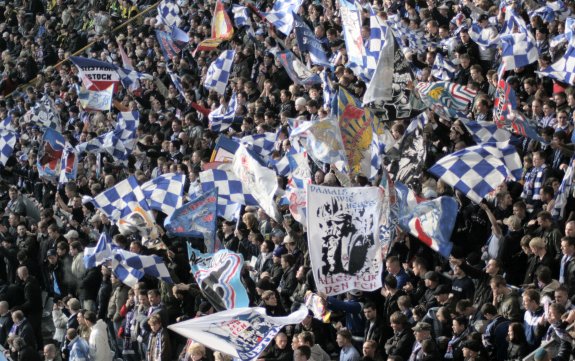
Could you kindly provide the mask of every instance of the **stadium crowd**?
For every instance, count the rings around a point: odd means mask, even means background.
[[[295,85],[273,55],[282,45],[299,54],[293,35],[285,37],[254,13],[254,36],[244,27],[220,47],[237,50],[226,94],[222,97],[201,87],[209,65],[219,52],[192,52],[199,43],[210,36],[215,2],[179,0],[181,28],[189,34],[191,44],[168,65],[154,34],[157,23],[154,11],[130,21],[153,4],[150,0],[17,0],[0,2],[1,101],[0,118],[10,116],[19,136],[13,152],[0,170],[3,190],[3,217],[0,229],[0,344],[12,360],[124,360],[169,361],[232,360],[227,356],[169,332],[166,325],[215,312],[190,274],[185,242],[202,250],[203,240],[161,237],[168,249],[148,249],[137,236],[121,234],[117,226],[81,197],[94,196],[132,174],[142,183],[163,173],[182,173],[187,176],[186,193],[200,189],[199,174],[209,161],[218,134],[208,128],[208,113],[237,93],[236,121],[223,135],[238,137],[269,132],[289,133],[287,119],[317,120],[329,115],[321,86]],[[540,56],[538,62],[506,72],[505,77],[516,92],[520,107],[549,145],[521,136],[516,143],[524,165],[523,179],[502,184],[480,205],[425,173],[418,191],[423,197],[454,196],[459,204],[451,256],[446,260],[407,233],[399,232],[384,258],[383,287],[375,292],[354,291],[335,297],[320,293],[331,319],[324,323],[310,314],[300,324],[284,328],[257,361],[312,361],[519,360],[532,352],[535,360],[570,360],[575,354],[570,326],[575,320],[575,204],[571,194],[561,218],[551,217],[554,199],[573,155],[571,144],[575,106],[575,88],[535,74],[563,56],[567,44],[550,47],[550,39],[564,32],[566,17],[527,16],[533,1],[507,1],[524,18],[535,37]],[[395,13],[411,30],[421,30],[427,40],[437,45],[424,52],[405,54],[419,81],[432,81],[431,69],[439,53],[458,65],[452,81],[480,91],[468,112],[471,120],[491,120],[501,54],[498,49],[483,48],[471,39],[465,24],[477,23],[497,33],[505,17],[498,1],[485,0],[439,3],[435,1],[389,0],[371,2],[382,20]],[[283,222],[278,223],[256,207],[247,206],[238,222],[219,220],[218,237],[224,247],[257,262],[245,266],[241,276],[252,306],[263,306],[269,316],[283,316],[300,307],[308,292],[317,292],[311,270],[305,227],[293,220],[285,206]],[[38,175],[37,160],[43,129],[24,121],[24,115],[44,95],[54,99],[64,135],[73,146],[113,129],[118,109],[140,110],[137,145],[126,168],[107,155],[83,154],[76,180],[59,187]],[[137,71],[153,75],[156,80],[143,80],[137,92],[120,88],[111,112],[86,112],[79,106],[78,91],[81,79],[76,68],[65,59],[82,49],[81,56],[121,64],[120,43]],[[175,286],[145,276],[134,288],[126,287],[107,266],[85,269],[83,248],[95,245],[102,232],[109,234],[117,246],[138,254],[157,254],[166,261]],[[300,14],[334,60],[330,82],[361,98],[367,86],[347,67],[338,1],[304,0]],[[441,119],[429,110],[430,123],[426,127],[428,165],[454,151],[476,143],[462,123]],[[314,184],[341,187],[334,171],[311,163]],[[410,119],[397,119],[389,123],[394,139],[401,139]],[[283,156],[292,145],[285,136],[276,140],[274,159]],[[182,78],[183,94],[173,85],[166,66]],[[351,180],[354,186],[379,185],[360,174]],[[497,257],[486,256],[488,239],[499,244]],[[272,1],[258,1],[252,5],[262,12],[272,7]],[[369,13],[365,10],[362,38],[369,38]],[[556,0],[565,11],[574,11],[574,2]],[[157,213],[157,224],[163,224],[164,215]],[[48,324],[52,334],[42,333]]]

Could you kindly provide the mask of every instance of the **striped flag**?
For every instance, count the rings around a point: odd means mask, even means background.
[[[461,112],[466,112],[472,103],[477,93],[477,91],[465,86],[450,82],[443,81],[439,82],[429,82],[431,83],[422,82],[417,84],[416,88],[420,95],[422,101],[437,114],[447,119],[459,116]]]

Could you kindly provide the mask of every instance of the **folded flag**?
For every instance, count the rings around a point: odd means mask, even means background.
[[[271,342],[280,330],[286,326],[300,323],[308,314],[307,308],[303,305],[299,310],[285,317],[268,317],[264,308],[240,308],[227,310],[181,322],[167,327],[171,330],[185,337],[193,340],[213,350],[224,353],[242,361],[248,361],[255,360]]]
[[[45,96],[33,106],[26,114],[25,119],[29,122],[35,124],[43,128],[52,128],[60,132],[60,119],[59,112],[55,108],[54,102],[49,97]]]
[[[191,272],[204,295],[217,311],[222,311],[236,308],[249,307],[249,301],[247,292],[241,281],[241,273],[244,262],[242,255],[225,249],[214,252],[203,253],[193,248],[188,244],[188,254]]]
[[[366,50],[363,39],[361,35],[362,19],[362,7],[356,0],[340,0],[340,13],[342,21],[344,37],[349,63],[355,64],[360,68],[360,72],[362,72],[366,65]]]
[[[185,174],[170,173],[163,174],[141,185],[141,189],[150,208],[156,210],[163,212],[168,216],[172,215],[177,208],[180,208],[183,202],[183,198],[185,178]]]
[[[109,111],[112,103],[113,94],[113,90],[114,86],[111,84],[108,88],[101,91],[95,91],[84,89],[82,89],[78,95],[78,99],[82,107],[83,108],[88,111]]]
[[[158,279],[169,284],[173,284],[170,274],[162,258],[156,255],[151,255],[147,256],[138,254],[121,249],[114,251],[115,256],[120,254],[121,258],[121,264],[137,270],[144,274]]]
[[[44,132],[40,148],[37,159],[37,165],[39,176],[43,178],[47,178],[54,181],[58,179],[60,168],[60,162],[66,143],[64,136],[59,132],[51,128],[46,128],[45,132]]]
[[[210,191],[206,192],[175,210],[171,215],[166,218],[164,225],[168,235],[184,237],[204,237],[208,252],[214,252],[215,240],[217,204],[218,197],[216,187]]]
[[[477,93],[477,91],[465,86],[450,82],[441,81],[428,83],[424,82],[418,83],[416,86],[422,101],[434,111],[438,115],[447,119],[454,117],[458,117],[460,112],[466,112],[472,103]]]
[[[211,26],[211,39],[227,40],[231,40],[233,37],[234,31],[232,23],[224,7],[222,0],[217,0]]]
[[[209,124],[209,129],[215,132],[222,132],[228,129],[232,124],[234,120],[237,107],[237,99],[235,91],[230,98],[226,102],[222,102],[216,109],[210,112],[208,116]],[[225,100],[228,97],[224,96]]]
[[[59,184],[63,184],[76,179],[77,175],[78,167],[78,155],[75,149],[67,141],[63,150],[60,162],[59,179]]]
[[[526,33],[515,33],[513,34],[509,34],[501,35],[500,37],[502,44],[502,59],[506,70],[512,70],[521,67],[525,67],[535,62],[539,59],[539,51],[536,46],[532,35],[530,36]]]
[[[157,18],[158,23],[163,24],[168,27],[179,26],[181,20],[179,15],[180,9],[178,5],[175,0],[162,0],[157,8],[158,13]]]
[[[466,148],[444,157],[429,169],[431,173],[464,194],[471,200],[478,203],[498,185],[507,180],[515,180],[520,179],[522,172],[522,165],[521,160],[515,148],[507,142],[499,143],[486,143]]]
[[[292,29],[294,25],[294,19],[293,14],[297,14],[303,2],[302,0],[279,0],[274,2],[272,10],[268,12],[263,12],[262,14],[268,22],[272,24],[275,28],[283,34],[288,36]]]
[[[240,139],[240,143],[258,155],[265,161],[269,160],[269,158],[274,149],[276,138],[277,138],[276,133],[270,132],[266,132],[262,134],[257,134],[245,136]]]
[[[457,70],[457,66],[447,59],[444,59],[440,53],[437,53],[434,62],[431,72],[431,75],[435,77],[436,79],[441,80],[447,81],[452,79],[455,77]]]
[[[95,247],[86,247],[84,250],[84,254],[83,258],[85,267],[87,269],[97,267],[101,265],[106,262],[112,258],[112,250],[119,248],[113,244],[111,239],[107,233],[101,233],[98,241]]]
[[[396,186],[397,192],[403,215],[399,218],[399,225],[405,231],[416,237],[423,243],[446,258],[450,255],[453,245],[450,238],[454,228],[458,210],[458,203],[454,198],[444,196],[428,201],[424,201],[413,206],[409,207],[407,199],[407,187],[397,182]]]
[[[476,143],[485,143],[500,142],[504,142],[510,140],[511,134],[505,129],[498,128],[496,124],[492,122],[478,121],[474,121],[462,118],[459,118],[465,126],[473,137]]]
[[[554,79],[560,82],[571,84],[575,84],[575,37],[572,37],[568,44],[567,49],[562,57],[554,63],[542,70],[537,72],[540,76],[546,76]]]
[[[226,50],[221,53],[219,57],[211,63],[208,69],[204,83],[204,87],[209,90],[212,90],[220,94],[224,94],[229,78],[235,54],[235,50]]]

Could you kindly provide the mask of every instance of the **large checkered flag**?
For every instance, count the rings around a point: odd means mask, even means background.
[[[474,202],[480,203],[485,196],[506,180],[515,180],[520,179],[522,172],[521,160],[515,148],[507,142],[487,143],[466,148],[445,157],[429,169],[431,173],[461,192]]]
[[[124,234],[138,233],[144,237],[154,239],[155,223],[142,190],[134,176],[130,177],[97,195],[92,201],[96,207],[113,221],[118,224],[120,231]]]
[[[258,203],[251,193],[246,189],[245,189],[240,180],[233,172],[216,169],[210,169],[200,173],[200,181],[203,192],[206,192],[214,188],[218,188],[218,199],[224,199],[230,202],[246,205],[258,205]]]
[[[563,219],[564,215],[565,207],[567,203],[568,198],[572,191],[573,187],[573,178],[574,174],[573,169],[573,163],[575,162],[575,158],[573,156],[569,163],[569,165],[565,172],[565,174],[557,192],[555,195],[553,207],[551,211],[552,216],[556,218]]]
[[[276,133],[271,132],[267,132],[263,134],[258,134],[246,136],[240,139],[240,143],[245,145],[246,147],[262,157],[263,160],[267,161],[274,149],[275,142],[277,137]]]
[[[448,81],[454,78],[457,72],[457,66],[447,59],[444,59],[440,53],[437,53],[434,62],[431,72],[431,75],[437,79],[440,80]]]
[[[207,71],[206,78],[203,85],[206,89],[215,91],[220,94],[224,94],[228,81],[231,69],[235,54],[235,50],[224,50],[216,60],[212,62]]]
[[[115,252],[115,257],[119,262],[119,263],[127,268],[136,269],[140,274],[144,274],[156,278],[169,284],[173,284],[170,274],[162,258],[156,255],[146,256],[141,255],[120,249]]]
[[[108,261],[112,258],[113,250],[117,249],[118,247],[112,243],[112,241],[108,234],[104,232],[105,233],[101,233],[98,241],[95,247],[86,247],[84,250],[83,261],[84,259],[84,265],[86,269],[97,267]]]
[[[237,107],[236,94],[235,91],[227,103],[221,103],[217,108],[210,112],[208,116],[209,124],[209,129],[214,132],[222,132],[228,129],[232,125]]]
[[[147,202],[151,208],[163,212],[168,216],[172,215],[173,212],[183,204],[183,195],[184,191],[185,175],[173,173],[167,173],[169,174],[164,174],[141,185],[141,188]]]
[[[0,164],[1,162],[4,166],[12,154],[16,143],[17,137],[16,133],[12,131],[3,129],[4,130],[0,130]]]
[[[269,12],[263,12],[262,14],[268,22],[269,22],[279,31],[285,35],[288,36],[292,29],[294,24],[294,19],[293,14],[296,13],[297,14],[303,2],[302,0],[279,0],[274,2],[273,9]]]
[[[502,44],[502,60],[507,71],[521,67],[525,67],[537,61],[539,57],[539,52],[535,44],[533,37],[525,33],[522,32],[518,33],[501,35],[500,37]]]
[[[158,22],[165,25],[169,27],[175,26],[179,26],[181,20],[179,15],[180,11],[179,7],[175,0],[162,0],[158,7],[157,6],[158,14],[156,18]]]
[[[492,122],[478,121],[473,121],[468,119],[460,118],[460,119],[465,126],[478,144],[485,143],[500,142],[504,142],[509,140],[511,136],[510,132],[502,128],[498,128],[496,124]]]

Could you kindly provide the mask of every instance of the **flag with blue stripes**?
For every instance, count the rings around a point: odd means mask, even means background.
[[[253,39],[255,39],[255,34],[251,20],[250,15],[250,11],[247,7],[235,4],[232,4],[232,11],[234,18],[234,22],[237,28],[240,29],[243,27],[247,27],[247,34]]]
[[[321,80],[322,85],[323,99],[323,105],[324,109],[331,109],[331,102],[335,95],[335,91],[330,78],[330,74],[326,68],[325,68],[320,72],[319,76]]]
[[[215,253],[203,253],[190,247],[188,242],[188,256],[190,263],[191,272],[204,295],[217,311],[223,311],[229,309],[245,307],[249,307],[249,300],[246,289],[241,281],[241,273],[244,263],[242,255],[225,249],[220,250]]]
[[[182,83],[181,79],[179,75],[173,71],[172,71],[170,67],[167,67],[167,72],[175,87],[178,91],[180,99],[184,99],[185,95],[185,90]]]
[[[468,33],[471,39],[477,43],[480,47],[487,48],[496,47],[499,42],[499,37],[490,38],[490,32],[488,28],[483,28],[477,23],[472,23],[468,30]]]
[[[162,0],[157,8],[158,13],[157,18],[158,23],[166,25],[168,27],[177,26],[181,23],[180,13],[180,9],[178,5],[175,0]]]
[[[511,134],[506,129],[498,128],[496,124],[492,122],[478,121],[473,121],[468,119],[460,118],[461,121],[469,131],[473,137],[476,143],[480,144],[481,143],[504,142],[510,140]]]
[[[171,34],[160,30],[156,30],[156,37],[163,55],[166,61],[169,62],[173,60],[177,55],[178,57],[184,47],[180,47],[181,44],[176,43],[176,42]]]
[[[163,174],[141,185],[141,189],[150,208],[156,210],[163,212],[168,216],[171,216],[175,210],[181,207],[183,203],[183,198],[185,178],[185,174],[171,173]]]
[[[74,147],[72,147],[70,143],[66,142],[66,144],[62,152],[60,163],[59,180],[59,184],[64,184],[68,182],[76,179],[78,170],[78,155]]]
[[[60,118],[59,113],[56,109],[52,100],[49,97],[45,96],[40,100],[25,114],[28,121],[39,126],[43,128],[52,128],[60,132]]]
[[[210,112],[208,116],[209,124],[209,129],[215,133],[222,132],[226,130],[231,126],[233,122],[235,117],[235,113],[237,108],[236,93],[234,92],[231,97],[227,104],[222,102],[217,108]]]
[[[276,58],[284,68],[293,82],[299,85],[311,85],[321,83],[319,75],[313,72],[300,60],[289,50],[276,52]]]
[[[302,4],[302,0],[278,0],[274,2],[272,10],[268,12],[262,12],[262,14],[268,22],[272,24],[275,28],[283,34],[288,36],[292,29],[294,25],[294,19],[293,14],[298,12]]]
[[[301,17],[294,13],[293,15],[294,21],[294,29],[296,38],[300,51],[309,53],[310,59],[312,64],[317,64],[325,66],[330,66],[325,51],[321,42],[317,38],[312,30],[308,26]]]
[[[458,70],[457,66],[447,59],[444,59],[440,53],[437,53],[434,62],[431,72],[431,75],[435,77],[436,79],[441,80],[448,81],[454,78]]]
[[[142,73],[137,71],[126,68],[118,67],[117,72],[120,78],[120,82],[121,82],[124,88],[128,89],[132,88],[138,84],[139,84],[140,80],[153,80],[152,76],[146,73]]]
[[[575,160],[575,157],[572,157],[566,170],[563,178],[558,190],[556,194],[555,194],[553,207],[551,211],[552,216],[556,219],[563,219],[564,217],[565,206],[573,188],[573,164]]]
[[[121,282],[130,287],[134,287],[144,275],[143,272],[132,267],[127,266],[124,261],[123,255],[119,253],[115,253],[111,258],[111,263],[112,271],[114,274]]]
[[[515,148],[507,142],[500,143],[486,143],[466,148],[446,156],[429,169],[432,174],[461,192],[474,202],[480,203],[485,196],[491,192],[500,184],[508,180],[519,180],[522,173],[522,162]]]
[[[224,94],[229,78],[235,54],[235,50],[225,50],[220,54],[218,58],[211,63],[206,74],[206,77],[203,85],[206,89],[215,91],[219,94]]]
[[[2,129],[0,132],[0,164],[1,162],[4,166],[8,160],[8,158],[12,155],[17,138],[17,134],[13,131]]]
[[[258,205],[258,203],[251,193],[246,189],[245,189],[240,180],[233,172],[219,169],[210,169],[200,173],[200,181],[203,192],[207,192],[215,188],[218,188],[218,198],[225,199],[232,202],[244,205]]]
[[[49,179],[53,181],[57,181],[60,168],[60,161],[64,149],[66,145],[66,141],[63,135],[59,132],[51,128],[47,128],[44,133],[37,159],[37,168],[40,177]]]
[[[366,50],[361,33],[362,21],[361,17],[362,11],[361,5],[356,0],[339,0],[340,4],[340,13],[342,21],[344,37],[347,52],[348,60],[347,66],[351,67],[355,74],[359,76],[365,67],[366,55]]]
[[[500,39],[502,43],[502,59],[506,70],[512,70],[521,67],[525,67],[537,61],[539,57],[539,52],[535,44],[533,36],[523,32],[518,33],[501,35]]]

